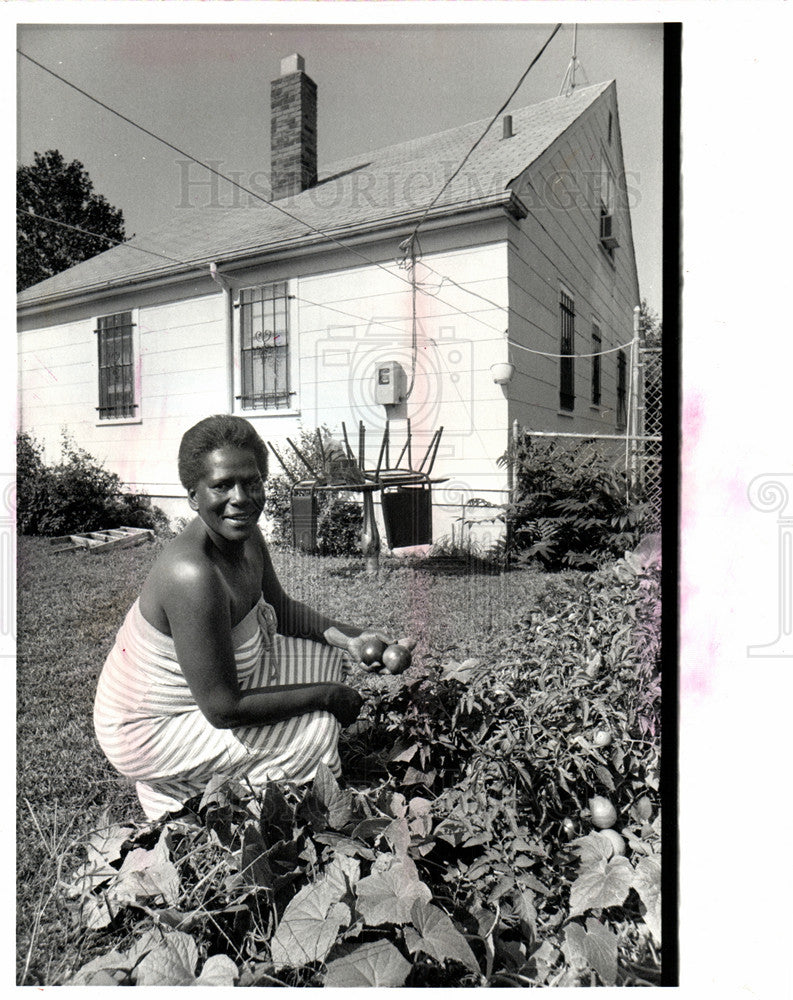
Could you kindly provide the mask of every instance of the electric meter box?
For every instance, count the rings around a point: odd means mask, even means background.
[[[405,398],[407,383],[406,373],[400,363],[396,361],[388,361],[377,365],[375,372],[375,402],[384,405],[398,404]]]

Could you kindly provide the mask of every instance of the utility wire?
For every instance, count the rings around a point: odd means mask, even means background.
[[[61,221],[48,218],[28,210],[17,208],[17,212],[31,217],[43,222],[63,227],[90,237],[100,239],[114,246],[123,246],[186,266],[187,262],[123,241],[117,241],[102,234],[95,233]],[[401,333],[405,332],[404,328],[357,314],[323,303],[318,303],[293,293],[292,297],[308,305],[327,310],[358,320],[369,325],[374,325]],[[614,352],[631,345],[628,344],[593,354],[556,355],[527,348],[509,339],[511,344],[531,353],[552,357],[567,357],[586,358]],[[420,263],[442,279],[441,284],[446,281],[502,310],[506,308],[467,288],[432,268],[423,259]],[[457,309],[457,312],[469,318],[484,322],[474,315]],[[432,297],[438,298],[434,293],[429,292],[419,286],[420,290]],[[491,328],[499,332],[495,326]]]
[[[155,140],[207,170],[211,173],[284,215],[292,220],[324,237],[341,248],[354,254],[369,264],[378,267],[386,273],[407,283],[407,280],[378,262],[372,260],[352,246],[340,241],[328,233],[308,223],[273,201],[269,201],[256,192],[248,188],[120,112],[115,109],[17,48],[17,53],[44,71],[112,114]]]
[[[522,85],[531,70],[543,54],[550,43],[562,26],[559,22],[533,59],[508,97],[494,115],[483,132],[466,154],[457,168],[444,183],[428,206],[406,242],[414,240],[428,215],[443,193],[459,173],[472,154],[483,140],[499,116],[503,112]]]
[[[508,343],[530,353],[553,358],[571,357],[576,358],[591,358],[613,353],[631,346],[633,341],[597,352],[582,354],[556,354],[537,350],[525,347],[508,337]],[[450,277],[439,272],[422,260],[422,265],[441,279],[438,289],[446,282],[504,312],[509,312],[508,307],[500,304],[460,284]],[[419,286],[424,293],[437,299],[436,293],[430,292],[420,284]],[[516,314],[525,321],[529,322],[526,317]]]
[[[375,266],[387,274],[414,288],[414,282],[362,253],[352,246],[341,241],[326,232],[307,222],[280,206],[270,201],[219,171],[115,109],[17,48],[17,53],[53,77],[104,109],[140,131],[234,186],[303,226],[322,236],[341,248],[350,252],[371,266]],[[560,26],[558,24],[545,44],[532,62],[518,85],[519,86]],[[501,333],[502,331],[473,314],[463,314],[494,331]],[[456,311],[461,312],[455,306],[435,295],[436,300]],[[431,204],[425,212],[419,225],[422,224],[432,206]],[[416,238],[415,234],[407,239],[410,241]],[[187,262],[177,261],[185,267]],[[493,120],[498,117],[499,111]]]
[[[298,301],[314,307],[328,310],[360,321],[369,325],[375,325],[404,334],[406,329],[397,326],[357,314],[322,303],[315,302],[295,293],[292,297]]]
[[[378,268],[387,274],[412,287],[411,280],[368,257],[349,244],[339,240],[323,230],[305,221],[274,202],[270,201],[221,172],[115,109],[17,48],[17,53],[53,77],[104,109],[140,131],[193,162],[235,187],[308,229],[322,236],[342,249],[350,252],[369,265]],[[477,321],[493,329],[490,325],[472,315],[468,314]],[[439,298],[441,303],[455,309],[451,304]]]
[[[99,239],[109,243],[113,246],[123,246],[164,259],[171,262],[187,266],[187,262],[168,256],[164,254],[135,245],[125,240],[119,241],[101,234],[95,233],[65,222],[45,217],[26,209],[17,208],[17,212],[43,222],[62,227],[90,237]]]
[[[563,358],[578,359],[582,359],[598,357],[620,351],[630,347],[633,341],[621,345],[598,352],[588,353],[564,354],[560,354],[540,351],[525,347],[513,340],[508,339],[509,344],[529,353],[546,357],[557,359]]]
[[[396,278],[414,289],[414,282],[363,254],[354,247],[337,239],[328,233],[305,221],[287,210],[236,181],[110,106],[51,69],[17,48],[18,54],[42,70],[115,116],[242,191],[246,193],[301,225],[317,233],[341,248],[350,252],[371,266],[375,266],[390,276]],[[562,25],[558,23],[552,33],[529,65],[511,94],[494,116],[480,138],[469,151],[455,172],[445,183],[424,213],[411,235],[401,246],[408,244],[417,239],[418,230],[444,190],[457,174],[487,133],[494,122],[508,104]],[[425,292],[451,309],[500,334],[505,332],[472,313],[465,312],[438,296]],[[142,250],[187,267],[188,262],[167,257],[154,251]],[[483,300],[504,309],[490,300]],[[563,356],[549,354],[550,358]],[[546,352],[533,352],[541,354]]]

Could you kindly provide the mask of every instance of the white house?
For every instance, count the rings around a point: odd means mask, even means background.
[[[243,414],[278,448],[304,428],[347,426],[355,447],[359,420],[367,428],[367,466],[374,466],[386,417],[390,420],[393,459],[411,419],[414,457],[422,454],[437,427],[445,428],[432,474],[447,479],[433,490],[435,538],[445,533],[465,498],[506,499],[507,477],[496,461],[506,449],[513,420],[530,429],[614,433],[625,424],[626,352],[610,350],[630,342],[639,295],[614,82],[598,84],[512,112],[492,128],[450,184],[443,188],[487,124],[480,121],[317,168],[317,93],[298,55],[282,60],[281,75],[272,85],[272,202],[241,194],[235,206],[180,209],[158,228],[19,293],[19,426],[45,444],[49,458],[57,457],[62,427],[133,489],[143,489],[171,515],[188,514],[175,468],[179,437],[195,421],[216,411]],[[376,401],[376,371],[392,360],[404,371],[403,399],[389,405]],[[400,247],[420,220],[413,271]],[[491,367],[499,362],[515,366],[511,381],[497,385]]]

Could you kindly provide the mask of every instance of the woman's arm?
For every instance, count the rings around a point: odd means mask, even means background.
[[[344,727],[356,719],[363,701],[356,691],[344,685],[330,682],[286,685],[241,690],[237,679],[228,599],[218,578],[212,569],[186,560],[174,567],[172,586],[168,588],[164,606],[175,646],[178,662],[198,706],[209,722],[216,728],[232,728],[249,725],[266,725],[316,710],[328,711],[334,715]]]
[[[329,642],[325,634],[331,628],[337,629],[347,638],[356,638],[365,632],[364,628],[338,621],[327,616],[290,597],[284,590],[276,573],[266,544],[262,538],[262,549],[264,562],[262,581],[262,591],[266,601],[275,607],[278,623],[278,631],[283,635],[308,639],[318,642]]]
[[[326,643],[346,651],[355,662],[361,663],[362,650],[367,640],[376,636],[388,645],[396,641],[396,636],[380,629],[359,627],[333,619],[286,595],[275,571],[266,543],[261,537],[263,560],[262,590],[265,599],[274,606],[278,620],[278,631],[283,635],[300,637]],[[398,641],[412,651],[416,644],[413,638],[403,638]]]

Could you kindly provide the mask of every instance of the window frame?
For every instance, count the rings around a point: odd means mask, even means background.
[[[566,414],[573,413],[575,409],[575,303],[574,296],[564,287],[560,287],[559,304],[560,343],[559,356],[559,411]],[[566,338],[569,334],[569,342],[566,349]]]
[[[591,407],[600,408],[602,404],[602,331],[601,326],[597,319],[593,317],[591,327],[592,366],[591,371]]]
[[[141,423],[143,418],[142,410],[140,333],[139,310],[135,307],[95,316],[93,322],[93,330],[96,341],[96,380],[97,404],[94,409],[96,427],[102,427]],[[128,388],[132,400],[120,406],[132,410],[131,414],[114,414],[110,416],[102,416],[102,410],[113,408],[107,401],[108,397],[102,398],[102,372],[113,366],[102,365],[103,334],[112,329],[129,329],[129,340],[130,362],[121,366],[129,369],[130,374]],[[114,320],[129,315],[129,322],[110,326],[102,326],[103,321]]]
[[[293,348],[296,331],[295,298],[289,279],[281,278],[243,286],[237,289],[233,303],[235,318],[232,329],[234,362],[233,407],[235,413],[248,416],[293,414],[297,412],[298,352]],[[278,373],[278,358],[282,356],[285,373],[285,384],[282,391],[268,392],[265,383],[266,368],[261,372],[262,392],[255,391],[256,365],[265,362],[264,356],[256,358],[255,353],[266,349],[266,343],[260,347],[252,346],[255,335],[255,305],[261,306],[261,320],[264,333],[272,333],[274,350],[283,345],[283,355],[273,355],[274,369]],[[283,331],[278,328],[276,303],[283,300]],[[249,352],[251,356],[250,376],[255,380],[250,386],[246,386],[246,356]],[[272,330],[264,326],[267,303],[271,305]],[[285,336],[285,343],[280,345],[274,342],[279,335]],[[246,332],[251,332],[251,346],[246,346]],[[252,330],[246,331],[245,324],[248,316]],[[268,297],[267,291],[271,291],[272,297]]]
[[[616,181],[615,174],[604,147],[601,147],[600,171],[597,195],[597,212],[598,240],[600,247],[610,264],[615,264],[615,249],[619,244],[615,233],[616,227]],[[611,246],[606,243],[606,238],[603,234],[603,218],[608,218],[612,219],[611,230],[614,235],[615,243]]]
[[[619,350],[617,354],[616,397],[616,425],[618,429],[625,429],[627,426],[627,392],[628,374],[627,370],[628,364],[627,353],[623,350]]]

